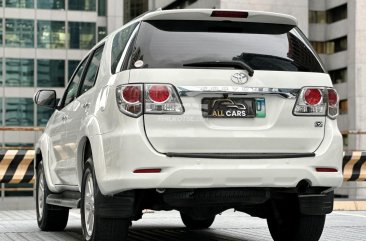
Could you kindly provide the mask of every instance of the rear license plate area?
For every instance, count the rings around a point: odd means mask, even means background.
[[[263,97],[259,105],[258,104],[255,98],[202,98],[202,113],[203,117],[208,118],[253,118],[257,116],[256,113],[258,109],[263,116],[262,110],[264,107],[264,101]],[[258,107],[263,108],[259,109]]]

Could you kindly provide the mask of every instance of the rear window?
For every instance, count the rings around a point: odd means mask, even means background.
[[[139,60],[143,61],[143,68],[192,68],[183,65],[194,63],[208,61],[241,61],[245,63],[255,70],[288,71],[315,72],[324,72],[319,59],[300,30],[289,25],[254,23],[205,21],[155,20],[142,22],[137,38],[135,42],[129,64],[129,68],[134,68],[134,63]]]

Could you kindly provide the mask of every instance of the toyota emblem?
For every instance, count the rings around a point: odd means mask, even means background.
[[[241,84],[239,85],[245,84],[248,80],[249,79],[248,75],[247,75],[244,73],[237,73],[233,74],[231,78],[232,82],[234,82],[236,84]]]

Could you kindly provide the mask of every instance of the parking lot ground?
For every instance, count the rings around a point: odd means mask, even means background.
[[[185,229],[180,219],[178,212],[157,212],[144,214],[143,219],[133,223],[129,236],[131,241],[142,241],[146,240],[159,241],[193,241],[197,240],[202,241],[268,241],[272,240],[266,225],[266,221],[258,218],[253,218],[245,214],[229,210],[218,216],[210,229],[203,231],[189,231]],[[12,240],[21,241],[33,241],[37,240],[46,241],[77,241],[82,240],[81,231],[79,210],[71,210],[70,215],[69,222],[65,232],[40,232],[37,226],[35,216],[35,211],[30,210],[26,211],[0,211],[0,241],[8,241]],[[366,240],[366,211],[337,211],[328,216],[325,229],[321,241],[360,241]]]

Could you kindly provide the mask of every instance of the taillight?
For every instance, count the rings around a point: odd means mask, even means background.
[[[337,106],[338,102],[338,95],[336,91],[334,90],[336,89],[328,89],[328,102],[329,106],[333,107],[336,106]]]
[[[175,89],[172,85],[168,84],[128,84],[118,86],[116,90],[117,103],[119,108],[121,112],[129,116],[136,117],[140,117],[143,113],[150,114],[182,114],[184,111],[183,106],[179,97]]]
[[[172,85],[168,84],[145,84],[145,113],[150,114],[148,113],[155,114],[182,114],[184,111],[183,106],[179,97],[175,89]]]
[[[318,89],[314,88],[310,88],[305,91],[304,96],[305,102],[309,105],[314,106],[319,104],[322,100],[322,91]]]
[[[125,86],[122,91],[122,98],[127,102],[131,104],[133,104],[139,102],[141,99],[141,87],[139,86]]]
[[[339,100],[337,92],[333,88],[319,87],[303,87],[300,92],[293,111],[294,115],[301,116],[323,116],[327,115],[333,119],[338,115],[338,102]]]
[[[142,105],[143,97],[142,99],[143,93],[143,85],[141,84],[133,84],[129,85],[122,85],[117,87],[116,92],[117,103],[119,108],[121,112],[125,114],[133,117],[137,117],[141,115],[143,110]]]
[[[327,92],[328,108],[328,116],[333,119],[337,117],[339,113],[339,109],[338,105],[339,101],[339,97],[337,92],[335,89],[331,88],[327,88]]]
[[[167,101],[169,99],[170,95],[170,91],[168,87],[164,85],[153,85],[148,89],[148,93],[149,99],[156,103],[163,103]]]

